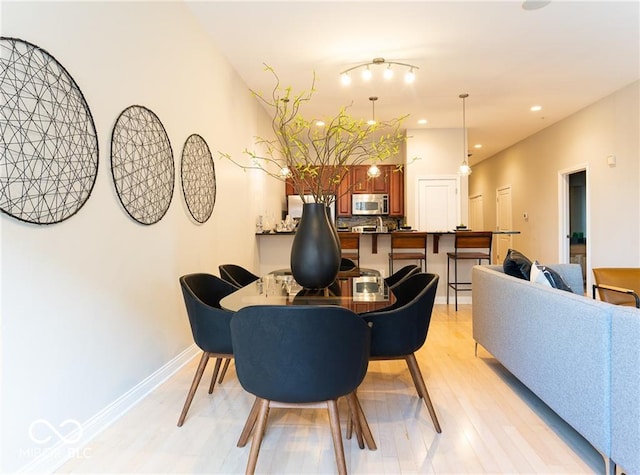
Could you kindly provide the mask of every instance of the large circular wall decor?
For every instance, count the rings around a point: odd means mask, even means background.
[[[210,218],[215,204],[216,192],[216,181],[214,163],[210,150],[205,140],[199,134],[193,134],[187,138],[183,150],[181,164],[181,178],[184,197],[190,213],[197,222],[204,223]]]
[[[170,205],[173,193],[175,174],[173,154],[168,136],[158,117],[150,110],[142,106],[133,105],[127,108],[120,114],[113,129],[111,145],[111,169],[118,197],[128,214],[139,223],[149,225],[158,222],[166,213]]]
[[[98,166],[98,142],[94,122],[86,101],[77,84],[63,66],[45,50],[20,39],[0,37],[0,210],[19,220],[36,224],[51,224],[60,222],[74,215],[88,199],[96,181]]]

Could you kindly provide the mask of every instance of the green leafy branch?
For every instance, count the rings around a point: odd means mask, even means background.
[[[274,138],[255,137],[256,148],[263,151],[245,149],[243,153],[250,157],[251,165],[243,165],[226,153],[218,152],[222,156],[245,170],[258,169],[278,180],[291,182],[297,195],[312,194],[316,202],[328,204],[339,197],[340,185],[349,172],[348,166],[366,163],[377,164],[400,152],[400,144],[407,139],[400,127],[406,116],[396,119],[369,124],[348,114],[348,107],[342,107],[335,116],[325,121],[325,126],[316,126],[316,120],[307,120],[301,114],[301,108],[312,99],[315,88],[315,73],[309,90],[294,94],[291,87],[282,88],[279,77],[273,68],[265,64],[265,70],[273,75],[276,83],[269,97],[252,90],[252,94],[269,109],[273,111],[272,126]],[[347,193],[359,183],[351,183],[349,188],[340,191]]]

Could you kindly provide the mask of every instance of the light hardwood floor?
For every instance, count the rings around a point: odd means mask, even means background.
[[[442,434],[436,434],[424,404],[417,396],[405,361],[377,361],[370,364],[368,373],[358,393],[378,447],[377,451],[359,450],[355,438],[344,441],[348,472],[356,474],[454,474],[470,473],[571,474],[604,473],[604,463],[596,451],[481,347],[475,358],[471,327],[470,305],[462,305],[456,314],[452,306],[436,305],[427,341],[417,357],[442,427]],[[176,423],[198,361],[194,360],[94,440],[83,453],[86,457],[69,460],[57,473],[244,473],[250,447],[237,448],[236,443],[254,399],[240,387],[232,364],[222,385],[216,387],[212,396],[206,393],[213,365],[211,361],[182,428],[177,428]],[[326,410],[272,409],[257,465],[257,473],[336,473],[336,468]],[[344,435],[346,402],[340,401],[340,412]]]

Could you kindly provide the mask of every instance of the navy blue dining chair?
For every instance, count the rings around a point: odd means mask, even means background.
[[[360,315],[364,320],[372,324],[372,335],[370,356],[372,360],[382,360],[405,359],[418,394],[424,401],[437,432],[442,432],[424,380],[416,359],[415,354],[425,343],[429,329],[439,278],[438,274],[419,273],[409,277],[396,286],[393,290],[397,300],[393,305],[382,310]]]
[[[237,446],[244,446],[252,429],[253,437],[246,473],[254,473],[267,421],[269,409],[272,405],[279,407],[288,406],[298,407],[313,403],[320,403],[327,408],[337,465],[339,473],[347,473],[337,405],[338,397],[346,396],[351,413],[356,424],[356,431],[361,431],[360,422],[364,417],[359,408],[355,391],[365,376],[368,365],[371,329],[358,315],[345,308],[334,306],[252,306],[243,308],[236,313],[231,322],[231,327],[237,376],[243,388],[257,397]]]
[[[220,306],[220,300],[238,289],[234,286],[213,275],[204,273],[195,273],[179,277],[180,284],[194,341],[203,352],[177,425],[182,426],[209,359],[215,357],[216,361],[209,389],[210,395],[213,391],[222,360],[226,358],[225,366],[233,357],[233,352],[229,325],[234,312],[223,310]]]
[[[235,264],[223,264],[218,266],[219,268],[220,277],[225,281],[233,285],[239,289],[259,279],[259,277],[243,267]]]
[[[414,264],[410,264],[403,267],[389,276],[384,279],[389,288],[392,289],[396,286],[402,281],[410,276],[415,274],[421,272],[420,267]]]

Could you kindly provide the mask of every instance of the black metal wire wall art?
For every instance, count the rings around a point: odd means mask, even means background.
[[[205,140],[199,134],[193,134],[187,138],[183,150],[181,164],[181,178],[184,197],[190,213],[197,222],[204,223],[210,218],[215,204],[216,192],[216,180],[214,162],[209,148]]]
[[[46,51],[23,40],[0,36],[0,210],[19,220],[36,224],[51,224],[60,222],[74,215],[85,203],[93,190],[98,170],[98,140],[92,115],[81,90],[66,69]]]
[[[128,214],[137,222],[148,225],[158,222],[168,210],[173,194],[175,174],[173,154],[170,142],[164,127],[158,117],[150,110],[142,106],[135,105],[127,108],[119,115],[112,132],[111,151],[111,169],[118,197]]]

